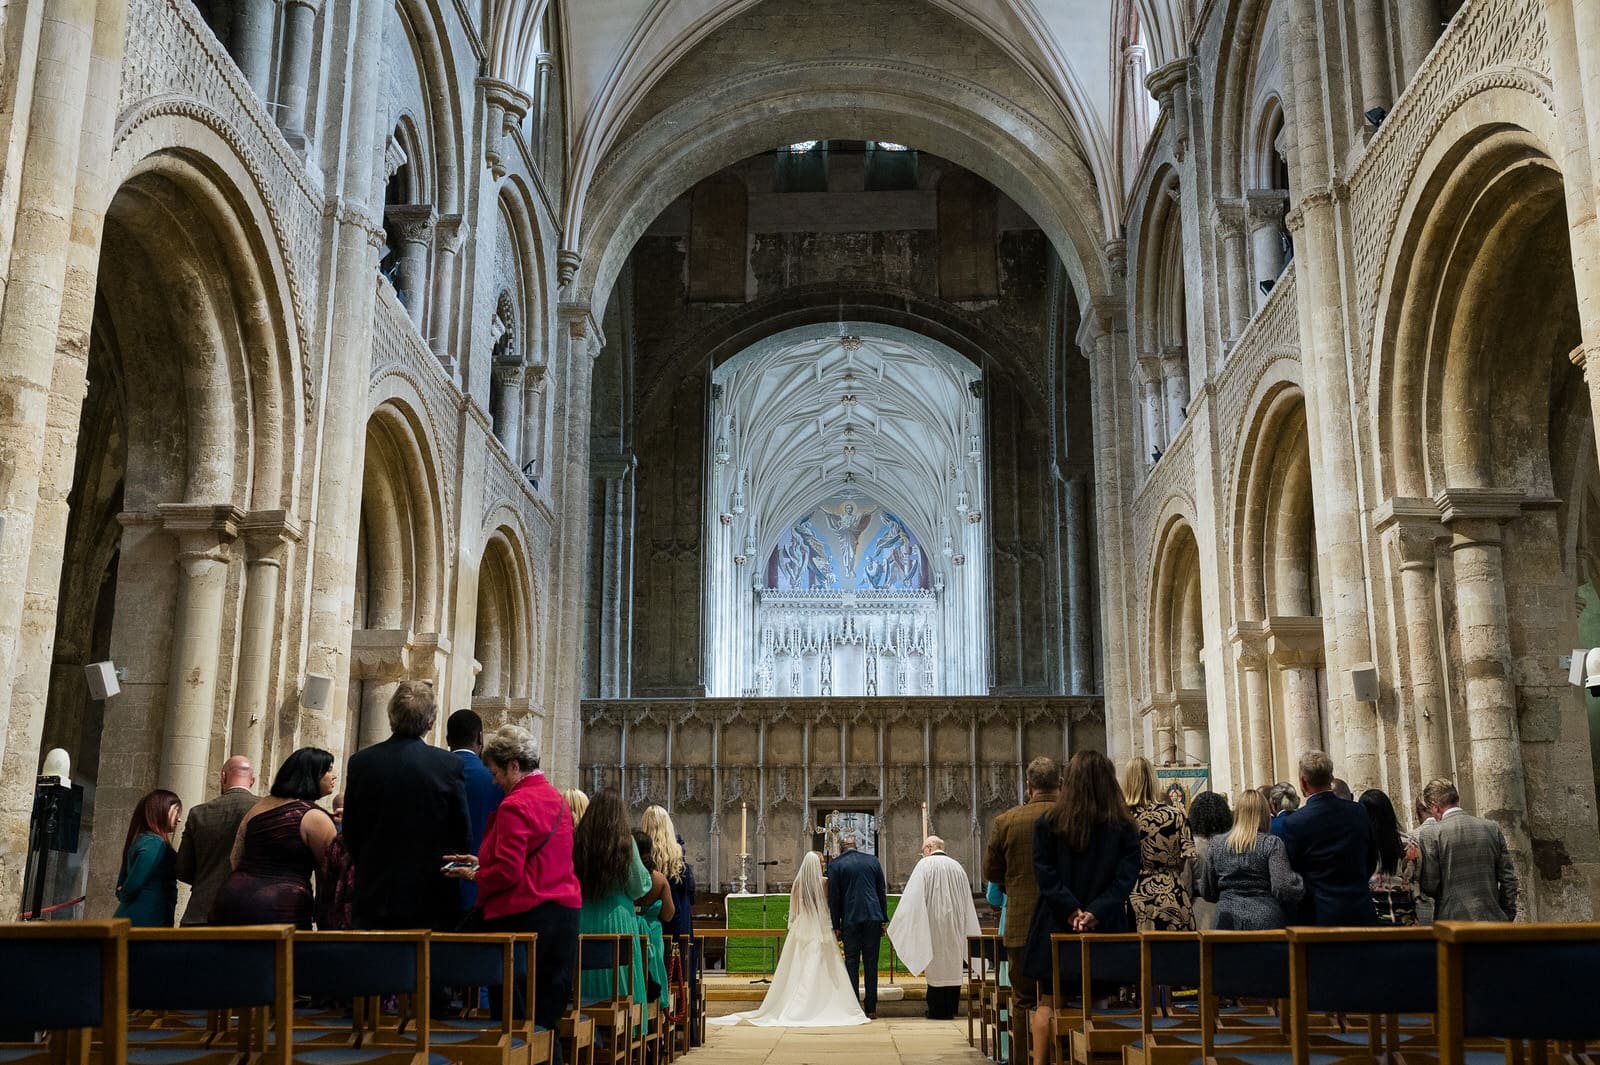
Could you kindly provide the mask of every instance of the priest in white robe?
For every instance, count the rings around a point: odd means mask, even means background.
[[[945,853],[943,840],[931,835],[923,842],[922,857],[909,879],[887,932],[896,952],[912,973],[925,973],[928,984],[927,1003],[929,1019],[952,1019],[959,1008],[968,937],[981,932],[968,875],[960,863]]]

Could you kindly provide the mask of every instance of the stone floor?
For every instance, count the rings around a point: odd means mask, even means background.
[[[965,1019],[938,1021],[909,1017],[881,1018],[867,1025],[843,1028],[765,1028],[746,1025],[708,1028],[707,1042],[681,1060],[687,1065],[891,1065],[982,1065],[986,1060],[977,1049],[967,1044]]]

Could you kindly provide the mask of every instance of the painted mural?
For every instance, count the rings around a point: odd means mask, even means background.
[[[893,513],[872,502],[853,499],[837,499],[824,503],[792,526],[781,537],[767,563],[767,587],[776,591],[921,591],[930,587],[923,549],[905,522]]]

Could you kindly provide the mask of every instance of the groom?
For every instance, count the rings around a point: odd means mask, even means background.
[[[843,941],[846,967],[859,1003],[861,970],[865,962],[866,992],[863,1008],[868,1019],[876,1019],[878,966],[882,933],[887,914],[886,882],[881,866],[875,857],[858,851],[856,832],[847,830],[841,837],[841,854],[828,864],[828,900],[835,932]]]

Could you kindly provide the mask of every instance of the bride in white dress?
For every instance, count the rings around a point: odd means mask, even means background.
[[[867,1024],[867,1020],[855,996],[834,936],[819,857],[815,852],[807,852],[792,888],[787,935],[773,980],[759,1009],[707,1020],[712,1025],[733,1025],[744,1022],[762,1026],[806,1027],[834,1027]]]

